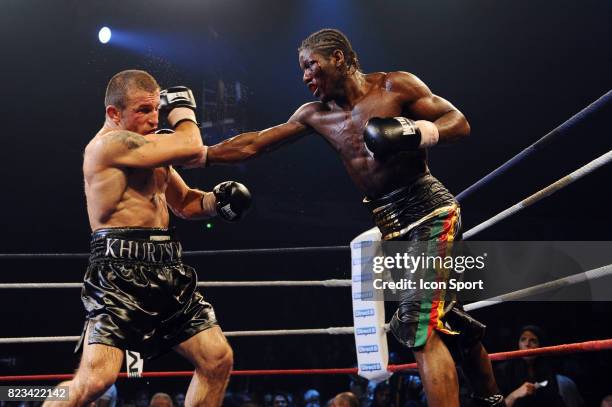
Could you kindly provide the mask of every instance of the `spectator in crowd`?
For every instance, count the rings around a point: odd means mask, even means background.
[[[264,407],[272,407],[273,403],[274,395],[270,393],[265,393],[263,397],[263,401]]]
[[[401,407],[425,407],[427,404],[422,382],[419,375],[415,374],[408,374],[404,373],[402,374],[398,374],[397,387],[398,398]]]
[[[290,403],[288,395],[284,393],[277,392],[274,396],[273,401],[273,407],[288,407]]]
[[[374,390],[374,393],[371,402],[368,407],[395,407],[391,395],[391,387],[389,382],[385,381],[377,384]]]
[[[371,397],[370,399],[368,392],[368,380],[357,375],[350,375],[349,392],[356,396],[361,406],[365,406],[370,404]]]
[[[115,407],[117,404],[118,394],[117,389],[115,384],[107,389],[107,391],[94,402],[91,403],[91,407]]]
[[[320,407],[320,393],[315,389],[310,389],[305,392],[303,397],[304,401],[304,407]]]
[[[559,389],[559,393],[567,407],[580,407],[584,406],[584,401],[582,398],[574,381],[568,377],[557,373],[556,378],[558,383]]]
[[[148,407],[150,399],[148,391],[143,389],[138,391],[134,402],[135,407]]]
[[[163,393],[159,392],[159,393],[154,394],[149,403],[149,407],[174,407],[174,404],[172,398],[167,393]]]
[[[360,407],[359,400],[356,395],[351,392],[342,392],[335,396],[332,400],[331,407]]]
[[[602,400],[600,404],[600,407],[612,407],[612,394],[605,396]]]
[[[185,394],[181,392],[180,392],[176,394],[175,393],[174,400],[175,407],[184,407],[185,398]]]
[[[507,407],[529,407],[533,406],[562,407],[569,407],[562,398],[558,380],[551,363],[544,357],[530,356],[519,359],[515,359],[502,363],[496,367],[496,376],[499,386],[506,398]],[[520,330],[518,345],[520,350],[535,349],[545,344],[545,334],[540,327],[533,325],[527,325]]]

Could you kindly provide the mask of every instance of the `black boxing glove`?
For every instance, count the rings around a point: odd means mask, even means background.
[[[407,118],[401,117],[395,117],[393,118],[372,118],[366,124],[363,134],[365,144],[370,154],[377,158],[383,159],[401,151],[415,150],[419,148],[426,148],[434,145],[438,142],[439,135],[437,127],[432,122],[421,120],[416,122]]]
[[[251,204],[251,195],[248,189],[243,184],[233,181],[227,181],[221,183],[214,187],[213,192],[216,199],[216,209],[219,216],[228,221],[238,221],[246,214]]]
[[[176,128],[179,123],[186,120],[189,120],[197,124],[196,115],[195,117],[196,103],[192,92],[189,88],[182,86],[176,86],[160,91],[160,111],[167,114],[168,121],[173,128]]]

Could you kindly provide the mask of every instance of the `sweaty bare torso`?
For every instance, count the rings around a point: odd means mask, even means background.
[[[333,148],[338,152],[349,175],[358,188],[371,198],[375,198],[409,184],[411,180],[428,171],[426,150],[421,150],[399,153],[383,161],[376,160],[367,152],[363,139],[363,130],[368,119],[375,117],[388,117],[403,116],[416,120],[421,119],[403,110],[401,96],[397,93],[392,91],[384,73],[376,73],[365,76],[369,88],[365,95],[349,110],[345,110],[333,103],[312,102],[304,106],[305,110],[300,120],[322,135]]]
[[[167,228],[169,223],[169,217],[165,194],[169,178],[169,167],[164,167],[149,169],[119,168],[105,165],[103,156],[105,144],[110,142],[108,131],[103,129],[93,138],[85,149],[83,166],[85,191],[89,221],[92,230],[110,227],[126,227],[131,226]]]

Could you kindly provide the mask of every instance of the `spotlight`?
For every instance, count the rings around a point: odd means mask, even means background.
[[[112,34],[110,29],[107,27],[102,27],[99,32],[98,35],[99,41],[103,44],[105,44],[109,42]]]

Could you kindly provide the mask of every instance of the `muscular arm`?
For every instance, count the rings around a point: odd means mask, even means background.
[[[181,218],[190,220],[210,218],[216,216],[215,197],[212,192],[206,192],[195,189],[189,188],[180,175],[171,167],[168,185],[165,193],[167,204],[175,215]]]
[[[273,127],[257,132],[247,132],[234,137],[215,145],[209,147],[207,159],[208,164],[229,164],[244,161],[255,157],[265,152],[271,151],[286,143],[296,141],[296,140],[312,131],[306,123],[305,116],[309,110],[306,105],[297,110],[287,123]]]
[[[120,130],[112,131],[100,137],[94,148],[94,152],[100,161],[107,166],[138,168],[153,168],[163,166],[184,164],[201,156],[204,148],[198,127],[192,122],[186,121],[179,125],[176,132],[172,134],[143,136],[126,130]]]
[[[470,134],[470,127],[465,116],[448,101],[432,93],[428,87],[419,79],[414,75],[404,72],[394,72],[389,74],[389,85],[391,89],[399,94],[403,102],[404,110],[409,118],[416,120],[425,120],[433,122],[439,130],[439,143],[443,144],[456,142]]]

